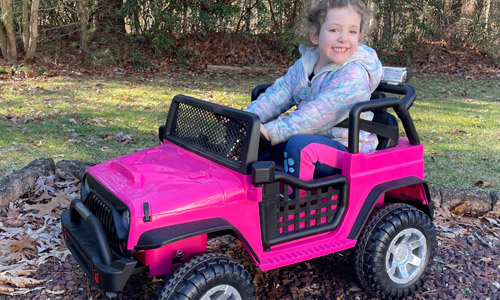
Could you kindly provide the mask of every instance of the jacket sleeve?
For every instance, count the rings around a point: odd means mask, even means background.
[[[352,106],[357,102],[369,100],[371,93],[368,74],[365,68],[357,62],[351,62],[333,74],[325,74],[332,77],[330,79],[326,78],[319,93],[311,100],[299,106],[298,109],[289,114],[278,119],[265,124],[267,130],[270,138],[273,145],[286,141],[296,134],[319,134],[331,128],[348,117],[349,112]]]
[[[296,85],[299,69],[302,63],[301,59],[298,59],[294,65],[290,67],[286,75],[281,77],[275,81],[273,85],[271,86],[245,109],[243,110],[257,114],[259,116],[261,123],[264,124],[274,119],[284,112],[291,108],[295,104],[293,100],[293,90]]]

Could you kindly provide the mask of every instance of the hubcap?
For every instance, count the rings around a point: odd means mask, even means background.
[[[420,230],[413,228],[402,230],[391,242],[387,252],[385,261],[387,274],[391,280],[399,284],[406,284],[422,273],[426,259],[427,253],[427,241],[424,235]]]
[[[227,285],[219,285],[214,287],[205,293],[200,299],[201,300],[242,300],[241,296],[237,289],[236,290],[233,286]]]

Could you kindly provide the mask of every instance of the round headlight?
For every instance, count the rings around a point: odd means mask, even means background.
[[[127,210],[126,210],[122,213],[121,217],[122,221],[124,227],[128,230],[130,225],[130,212]]]

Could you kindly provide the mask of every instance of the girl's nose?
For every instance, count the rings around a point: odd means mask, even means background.
[[[340,31],[342,32],[339,32],[338,39],[338,41],[342,42],[345,41],[345,35],[344,31]]]

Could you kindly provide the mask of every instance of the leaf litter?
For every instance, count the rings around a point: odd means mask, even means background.
[[[13,295],[23,295],[36,289],[44,289],[45,280],[32,278],[33,274],[37,272],[40,266],[48,261],[64,262],[70,253],[64,244],[61,234],[60,216],[62,209],[68,208],[71,200],[78,196],[79,186],[79,180],[66,173],[63,180],[54,174],[39,177],[31,190],[21,198],[9,204],[7,208],[0,212],[0,294]]]
[[[38,179],[31,191],[0,212],[0,300],[4,294],[12,299],[37,299],[44,294],[50,298],[60,295],[81,299],[96,299],[102,296],[102,292],[91,286],[79,268],[65,245],[61,235],[60,214],[79,193],[80,183],[78,179],[65,174],[61,178],[53,174]],[[413,296],[420,299],[462,299],[463,291],[470,291],[468,299],[481,299],[480,295],[497,295],[500,290],[500,257],[498,249],[500,244],[500,223],[497,216],[491,213],[477,218],[464,217],[466,206],[458,208],[452,212],[436,208],[434,223],[438,233],[438,254],[432,265],[430,274],[422,290]],[[352,270],[352,252],[342,252],[274,270],[263,272],[257,268],[241,243],[230,236],[224,236],[209,241],[208,250],[222,252],[238,260],[252,275],[260,299],[375,299],[360,288]],[[144,276],[139,283],[133,277],[119,296],[127,295],[127,299],[142,299],[154,292],[142,290],[145,285],[153,290],[162,281]],[[71,283],[61,283],[57,276],[76,277]]]

